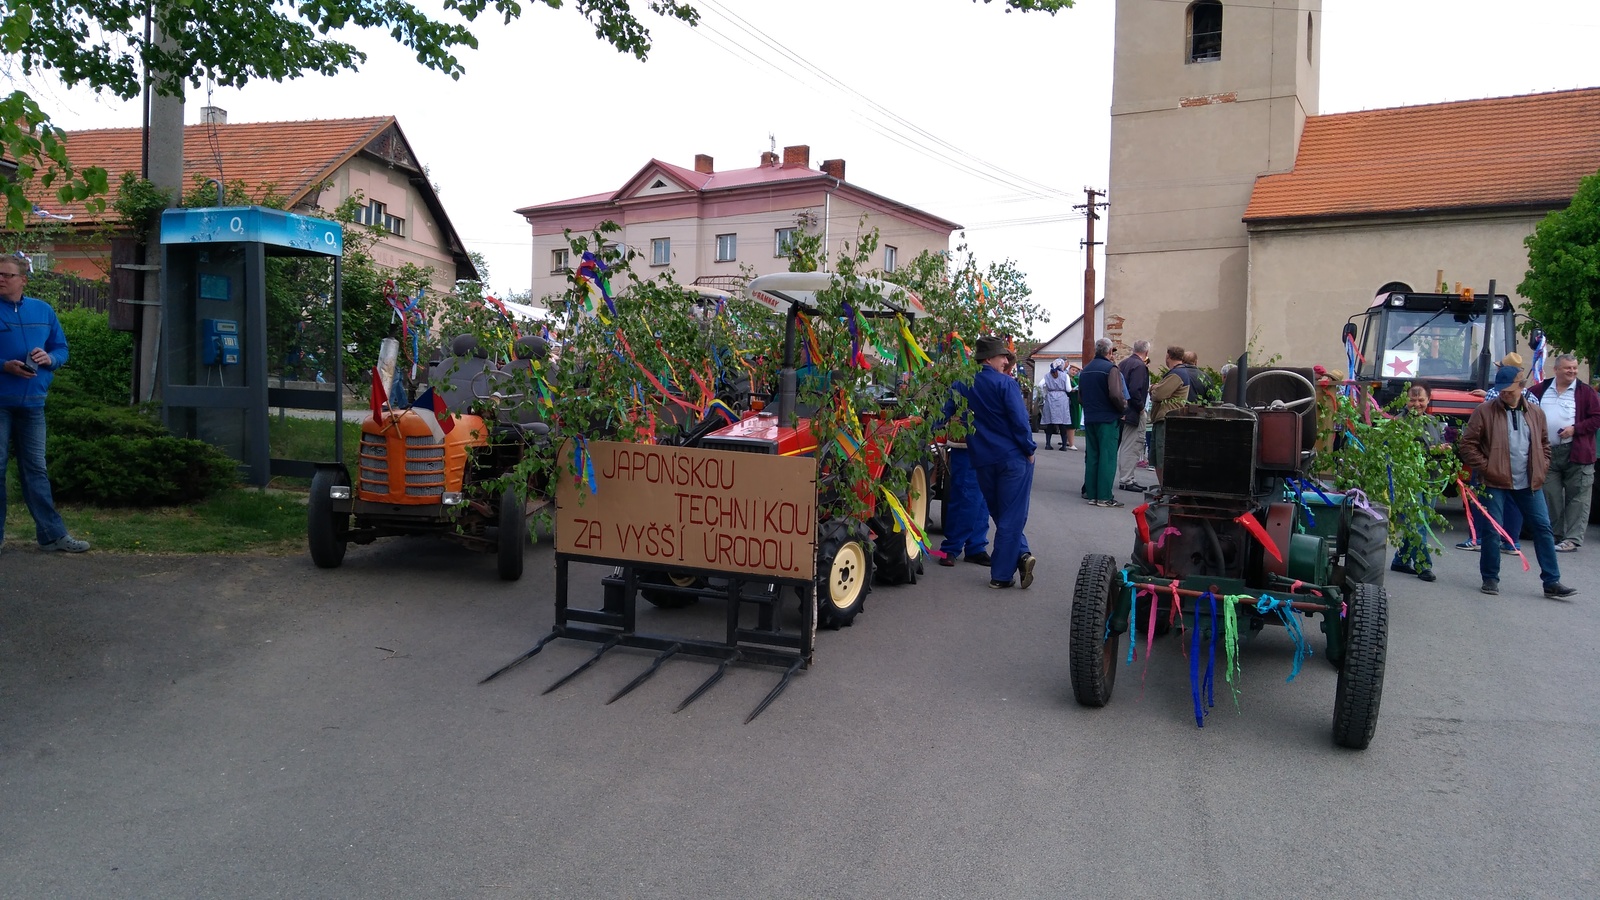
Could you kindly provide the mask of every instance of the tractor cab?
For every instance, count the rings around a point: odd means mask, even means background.
[[[1482,400],[1469,392],[1486,389],[1492,381],[1495,363],[1516,348],[1516,312],[1505,294],[1475,294],[1469,288],[1457,294],[1414,292],[1404,283],[1392,282],[1381,287],[1367,310],[1350,318],[1343,331],[1347,348],[1354,348],[1354,379],[1375,383],[1374,397],[1386,406],[1412,383],[1426,384],[1434,391],[1430,413],[1459,416],[1466,414]]]

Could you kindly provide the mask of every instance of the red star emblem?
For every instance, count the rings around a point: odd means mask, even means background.
[[[1386,366],[1391,369],[1391,375],[1396,376],[1413,374],[1411,371],[1412,360],[1399,357],[1395,357]]]

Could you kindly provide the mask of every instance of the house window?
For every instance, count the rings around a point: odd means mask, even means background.
[[[728,262],[735,261],[737,254],[737,234],[722,234],[716,236],[716,262]]]
[[[898,252],[896,247],[885,245],[883,272],[888,273],[894,272],[897,267],[897,262]]]
[[[657,238],[652,240],[652,266],[665,266],[670,264],[671,251],[670,246],[670,238]]]
[[[565,274],[569,272],[570,254],[570,249],[559,249],[553,250],[551,256],[551,270],[550,274]]]
[[[797,228],[782,228],[775,231],[774,257],[785,257],[790,255],[794,250]]]
[[[1197,0],[1188,8],[1188,62],[1206,62],[1220,60],[1222,52],[1222,25],[1223,9],[1219,0]]]
[[[1313,30],[1313,21],[1312,14],[1308,11],[1307,16],[1306,49],[1306,57],[1308,64],[1312,62]]]
[[[386,205],[378,201],[370,201],[368,205],[357,211],[357,220],[360,224],[375,227],[380,227],[397,236],[404,236],[405,219],[387,214]]]

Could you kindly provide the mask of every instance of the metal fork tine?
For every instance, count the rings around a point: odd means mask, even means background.
[[[657,671],[664,661],[679,652],[683,645],[675,643],[657,657],[650,666],[606,702],[609,705],[627,694],[640,685]]]
[[[557,689],[587,669],[606,652],[616,646],[623,637],[619,634],[606,642],[587,660],[571,672],[546,688],[541,694],[547,694]]]
[[[802,664],[802,660],[796,659],[787,669],[776,686],[772,689],[743,723],[748,724],[763,712],[785,689],[794,674],[798,671]]]
[[[740,653],[736,650],[731,656],[724,660],[713,674],[692,693],[675,709],[674,713],[679,712],[695,701],[721,679],[731,665],[740,658]]]
[[[560,636],[560,631],[552,631],[539,641],[533,648],[504,666],[482,679],[478,684],[484,684],[494,679],[538,654],[546,644]]]

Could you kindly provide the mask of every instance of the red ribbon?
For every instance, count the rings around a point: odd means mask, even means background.
[[[1283,557],[1272,539],[1258,520],[1251,513],[1243,513],[1234,520],[1241,525],[1280,563],[1284,561]]]

